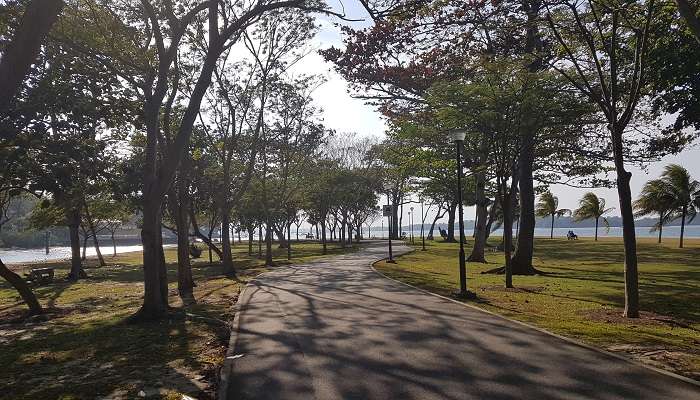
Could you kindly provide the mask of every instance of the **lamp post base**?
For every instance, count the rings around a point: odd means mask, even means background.
[[[476,293],[467,290],[466,292],[457,291],[452,294],[453,297],[459,300],[474,300],[478,299]]]
[[[387,260],[386,263],[396,264],[396,261],[394,260]]]

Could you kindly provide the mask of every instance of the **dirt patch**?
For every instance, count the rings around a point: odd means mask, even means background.
[[[655,346],[622,344],[620,345],[613,345],[606,348],[609,351],[617,353],[625,353],[632,358],[645,364],[656,368],[665,370],[694,379],[700,380],[700,373],[696,372],[693,364],[700,360],[700,351],[687,349],[682,351]]]
[[[629,318],[623,317],[623,310],[618,308],[611,308],[607,307],[588,311],[583,315],[588,319],[593,321],[620,324],[631,326],[656,325],[657,326],[667,326],[691,329],[695,329],[690,322],[669,316],[647,311],[640,311],[640,318]]]

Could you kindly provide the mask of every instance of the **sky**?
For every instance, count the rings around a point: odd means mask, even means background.
[[[332,69],[332,65],[324,60],[316,50],[324,49],[333,46],[342,47],[342,36],[338,24],[349,24],[336,18],[321,16],[319,19],[320,29],[311,45],[313,49],[296,67],[297,72],[320,74],[326,77],[327,83],[316,90],[314,97],[317,104],[323,108],[323,117],[326,125],[340,134],[354,132],[361,136],[373,136],[382,137],[386,128],[386,124],[381,115],[374,107],[365,104],[363,100],[353,98],[351,90],[347,82]],[[700,147],[696,145],[676,155],[664,157],[661,161],[649,164],[644,170],[631,165],[627,168],[632,174],[631,186],[633,198],[636,198],[645,182],[660,175],[665,165],[672,163],[678,163],[688,169],[694,178],[700,180]],[[576,209],[578,202],[585,192],[591,191],[606,199],[608,207],[616,207],[609,215],[619,215],[618,197],[616,188],[573,188],[562,185],[552,185],[551,190],[559,199],[559,208]],[[367,18],[366,13],[354,2],[345,2],[344,7],[347,16],[351,18]],[[475,210],[468,206],[465,210],[465,220],[473,219]],[[348,23],[356,27],[365,26],[370,23],[365,21]],[[340,5],[334,5],[336,10],[340,9]],[[432,221],[430,215],[426,221]],[[614,179],[614,172],[610,177]]]

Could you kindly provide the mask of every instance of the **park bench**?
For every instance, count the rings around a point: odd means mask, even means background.
[[[39,285],[48,284],[53,283],[54,273],[54,268],[46,267],[48,268],[39,268],[31,269],[27,279]]]

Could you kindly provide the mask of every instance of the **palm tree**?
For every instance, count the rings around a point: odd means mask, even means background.
[[[666,166],[660,178],[667,193],[672,196],[671,212],[673,213],[673,219],[681,218],[681,230],[679,247],[683,249],[683,241],[686,218],[689,218],[688,222],[692,222],[695,217],[700,206],[700,183],[692,179],[688,171],[683,167],[677,164],[671,164]]]
[[[549,216],[551,217],[551,222],[550,239],[553,238],[553,232],[555,216],[557,218],[567,214],[570,214],[570,210],[566,209],[558,209],[558,198],[555,196],[549,190],[540,195],[540,201],[536,205],[535,211],[536,215],[543,218]]]
[[[657,223],[651,228],[650,232],[658,231],[658,243],[661,243],[662,231],[664,225],[673,219],[672,206],[674,199],[672,194],[668,191],[664,182],[660,179],[655,179],[647,182],[643,187],[639,197],[634,203],[634,207],[636,211],[635,216],[643,216],[657,214],[659,219]]]
[[[602,217],[602,220],[607,229],[609,229],[609,222],[603,215],[615,208],[605,208],[606,204],[606,200],[604,198],[600,198],[592,192],[586,192],[579,202],[579,208],[573,211],[574,221],[579,222],[588,219],[595,219],[595,239],[597,242],[598,234],[599,221]]]

